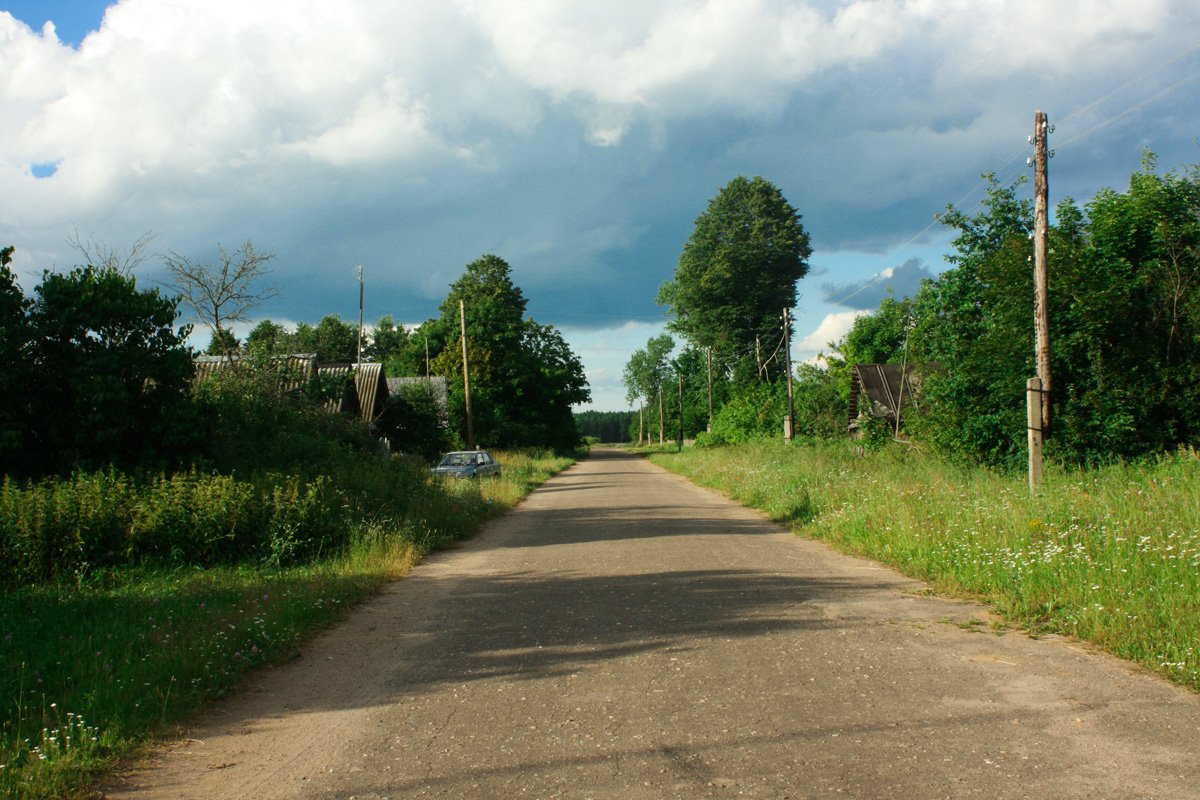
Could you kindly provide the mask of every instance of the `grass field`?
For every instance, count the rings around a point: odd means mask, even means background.
[[[417,504],[409,504],[404,519],[364,520],[356,526],[347,552],[310,564],[279,569],[248,565],[207,568],[117,569],[97,573],[71,585],[30,586],[0,594],[0,796],[30,798],[83,797],[93,777],[136,753],[156,736],[172,733],[182,720],[238,685],[252,669],[294,658],[306,637],[342,617],[348,609],[375,593],[383,582],[402,576],[430,550],[476,531],[485,520],[516,504],[535,486],[570,464],[572,460],[528,453],[498,453],[505,471],[501,479],[439,481]]]
[[[843,442],[811,445],[767,443],[651,455],[653,461],[793,526],[798,533],[829,541],[842,550],[882,561],[930,584],[938,592],[982,599],[1008,620],[1035,633],[1052,632],[1077,636],[1157,671],[1194,690],[1200,690],[1200,459],[1190,450],[1151,461],[1077,472],[1051,468],[1038,495],[1031,496],[1025,477],[957,467],[900,446],[864,454]]]

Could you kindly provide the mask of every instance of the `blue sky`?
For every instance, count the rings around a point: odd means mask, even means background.
[[[777,184],[801,213],[814,245],[810,276],[800,282],[794,358],[810,358],[874,305],[888,285],[901,295],[943,268],[949,234],[932,220],[949,202],[970,208],[981,195],[980,173],[996,172],[1005,183],[1025,173],[1035,109],[1045,109],[1054,123],[1051,195],[1086,200],[1102,187],[1123,187],[1148,147],[1166,169],[1200,163],[1200,7],[1192,0],[998,0],[976,3],[947,0],[548,0],[396,0],[387,4],[362,0],[123,0],[119,2],[0,0],[0,96],[7,121],[0,133],[0,238],[17,246],[17,270],[29,288],[44,268],[67,269],[79,260],[68,238],[98,239],[120,250],[152,230],[152,250],[205,258],[248,239],[276,254],[274,280],[281,290],[260,314],[282,322],[316,321],[327,312],[357,318],[356,263],[364,265],[368,321],[388,313],[410,324],[429,318],[467,262],[487,252],[507,259],[536,319],[559,326],[584,360],[599,409],[625,407],[619,372],[631,352],[663,327],[653,296],[672,271],[696,217],[720,187],[738,174],[761,175]],[[161,259],[150,259],[138,271],[148,285],[161,278]]]

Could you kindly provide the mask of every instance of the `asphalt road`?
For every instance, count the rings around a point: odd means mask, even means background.
[[[923,595],[923,586],[869,561],[842,556],[634,456],[604,449],[552,480],[462,548],[438,554],[307,648],[300,660],[262,674],[248,691],[224,703],[179,742],[109,792],[119,798],[654,798],[1200,798],[1200,697],[1073,641],[994,632],[983,608]]]

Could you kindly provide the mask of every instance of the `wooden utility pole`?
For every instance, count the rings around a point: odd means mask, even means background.
[[[678,379],[678,393],[679,403],[678,422],[679,428],[678,443],[678,447],[681,452],[682,449],[684,436],[683,421],[683,393],[682,372],[677,373]]]
[[[357,265],[356,269],[356,273],[360,291],[359,295],[359,318],[357,348],[357,364],[362,365],[363,325],[364,291],[363,280],[363,269],[362,265]]]
[[[788,403],[787,426],[785,433],[785,441],[791,442],[794,437],[795,422],[794,413],[794,400],[792,374],[790,358],[790,309],[785,307],[783,314],[785,364],[787,372]]]
[[[464,388],[467,429],[467,443],[469,451],[475,449],[473,430],[473,422],[469,374],[468,350],[465,317],[465,305],[464,300],[460,298],[460,320],[462,344]]]
[[[708,379],[708,420],[707,429],[711,434],[714,413],[713,410],[713,390],[712,367],[712,350],[710,346],[707,355]]]
[[[664,407],[663,392],[661,383],[658,388],[659,409],[660,423],[660,439],[659,444],[661,445],[665,443],[665,426]]]
[[[1049,156],[1047,140],[1050,130],[1046,114],[1040,110],[1035,113],[1035,130],[1033,141],[1035,148],[1034,163],[1035,171],[1034,184],[1035,204],[1034,259],[1036,358],[1037,375],[1040,380],[1042,436],[1048,435],[1051,419],[1051,381],[1048,305],[1048,273],[1047,264],[1048,242],[1048,174],[1047,163]]]
[[[1042,480],[1043,448],[1043,422],[1041,418],[1043,392],[1040,379],[1035,377],[1027,380],[1027,418],[1029,461],[1029,482],[1031,493],[1035,493]]]

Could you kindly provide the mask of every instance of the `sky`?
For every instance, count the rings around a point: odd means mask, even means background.
[[[430,318],[466,265],[487,252],[506,259],[535,319],[558,327],[584,363],[598,410],[628,408],[619,376],[631,353],[664,328],[656,290],[671,277],[696,218],[721,187],[740,174],[771,180],[801,214],[814,248],[808,275],[799,284],[793,359],[811,360],[891,290],[902,297],[945,268],[951,234],[933,218],[950,203],[970,211],[982,195],[981,173],[995,172],[1005,184],[1026,173],[1035,110],[1050,115],[1050,203],[1069,196],[1083,203],[1104,187],[1123,189],[1148,148],[1166,170],[1200,164],[1200,3],[1190,0],[629,0],[158,0],[0,0],[0,244],[16,245],[15,269],[29,292],[45,269],[67,270],[82,260],[69,241],[99,242],[120,251],[152,232],[151,257],[136,270],[140,286],[164,281],[163,253],[207,260],[248,240],[276,256],[270,280],[279,291],[252,319],[314,323],[328,313],[358,319],[357,264],[363,266],[367,323],[387,314],[409,324]]]

